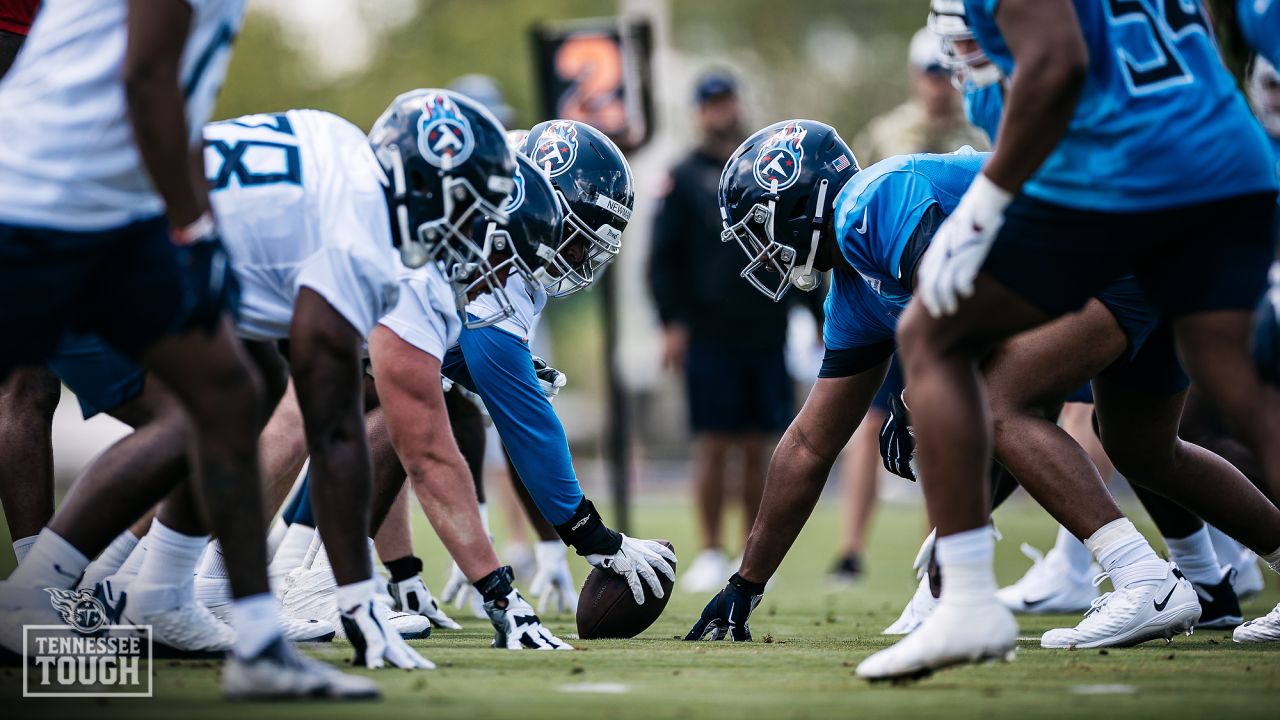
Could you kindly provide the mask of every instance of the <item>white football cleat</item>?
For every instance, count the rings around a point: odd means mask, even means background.
[[[277,638],[254,658],[244,660],[234,657],[229,659],[223,672],[222,689],[224,697],[233,700],[254,700],[312,698],[337,699],[371,699],[379,697],[379,690],[373,681],[364,677],[342,673],[328,665],[305,657],[298,653],[284,640]]]
[[[929,616],[937,606],[939,600],[933,597],[927,575],[920,579],[917,589],[899,617],[889,626],[882,631],[882,635],[907,635],[917,629]]]
[[[420,576],[416,575],[408,579],[397,583],[387,582],[387,594],[392,600],[390,607],[395,611],[407,614],[420,615],[426,618],[432,626],[453,630],[462,630],[461,626],[443,611]]]
[[[280,617],[281,629],[285,639],[296,643],[329,642],[333,640],[336,634],[336,629],[330,621],[290,616],[282,610]],[[230,594],[229,582],[224,579],[211,579],[197,576],[195,580],[195,595],[198,601],[204,604],[212,614],[224,623],[231,624],[234,601]]]
[[[997,596],[1003,604],[1015,613],[1038,614],[1078,613],[1087,611],[1099,593],[1095,585],[1086,578],[1076,578],[1068,571],[1066,562],[1061,560],[1052,549],[1047,556],[1028,544],[1022,543],[1021,550],[1034,564],[1017,582],[998,591]]]
[[[688,592],[701,593],[717,591],[725,585],[733,572],[724,553],[720,549],[710,548],[701,551],[695,558],[688,570],[684,572],[680,579],[681,589]]]
[[[916,630],[895,644],[866,658],[856,668],[857,676],[872,681],[896,681],[918,679],[931,675],[934,671],[961,664],[1013,659],[1017,641],[1018,627],[1013,615],[1004,605],[993,598],[987,603],[975,605],[941,601],[929,616]]]
[[[1238,643],[1263,643],[1280,642],[1280,603],[1275,608],[1265,616],[1247,622],[1234,629],[1233,640]]]
[[[17,661],[23,655],[24,632],[23,625],[64,625],[65,621],[52,605],[50,595],[43,589],[17,585],[8,581],[0,581],[0,652],[0,656],[6,664]]]
[[[281,601],[283,614],[293,618],[318,620],[331,626],[339,639],[346,639],[344,627],[339,618],[336,595],[337,586],[330,566],[326,563],[319,563],[315,566],[295,575]],[[385,616],[389,626],[395,630],[405,639],[420,639],[428,637],[431,631],[431,622],[426,617],[398,611],[388,611]],[[377,603],[385,608],[385,604]]]
[[[195,598],[191,586],[156,586],[140,585],[136,582],[131,584],[123,594],[122,625],[151,625],[151,636],[156,657],[220,657],[234,645],[235,633],[230,626],[213,615],[211,611]]]
[[[1193,587],[1171,563],[1166,577],[1160,583],[1130,586],[1099,596],[1077,627],[1048,630],[1042,637],[1041,646],[1045,648],[1067,649],[1076,648],[1127,647],[1158,638],[1170,639],[1177,633],[1191,634],[1202,612],[1199,598]],[[1104,574],[1098,576],[1098,583],[1104,578]]]

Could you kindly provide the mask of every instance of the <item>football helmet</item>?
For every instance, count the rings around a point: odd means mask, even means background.
[[[620,251],[622,233],[630,219],[634,203],[634,188],[629,165],[619,149],[603,133],[587,124],[570,120],[552,120],[538,124],[530,130],[519,150],[551,179],[565,217],[564,233],[552,256],[547,258],[541,282],[550,297],[564,297],[590,285],[596,276]]]
[[[1269,135],[1280,138],[1280,73],[1265,57],[1257,56],[1249,68],[1247,87],[1249,100],[1258,119]]]
[[[999,81],[1001,73],[978,45],[975,37],[968,24],[963,0],[931,0],[927,25],[940,39],[944,56],[952,74],[953,85],[962,92],[967,82],[978,88],[985,87]]]
[[[564,216],[555,191],[547,177],[524,155],[517,155],[517,168],[514,176],[515,188],[502,208],[508,219],[504,226],[493,222],[486,224],[482,244],[489,252],[490,272],[477,274],[466,286],[465,295],[471,298],[488,291],[494,295],[498,309],[487,317],[477,318],[471,322],[478,326],[492,325],[513,314],[514,310],[505,292],[493,292],[491,282],[495,282],[501,289],[512,272],[519,273],[530,286],[546,285],[554,279],[549,276],[548,265],[557,255],[557,247],[563,235]]]
[[[722,173],[719,186],[719,201],[723,223],[722,242],[736,241],[749,260],[740,275],[772,300],[779,301],[793,285],[806,293],[820,286],[821,274],[813,265],[821,234],[829,231],[835,198],[847,180],[860,170],[854,153],[831,126],[811,120],[792,120],[772,124],[749,137],[731,156]]]
[[[398,96],[375,123],[369,135],[372,148],[389,181],[389,199],[393,228],[393,240],[405,265],[416,268],[432,261],[439,262],[450,281],[472,275],[476,267],[485,269],[485,252],[472,238],[474,226],[489,222],[500,224],[507,222],[502,206],[514,187],[515,155],[506,143],[504,129],[493,116],[476,102],[444,89],[417,89]]]

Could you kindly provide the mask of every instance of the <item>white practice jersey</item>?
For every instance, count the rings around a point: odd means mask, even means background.
[[[509,275],[504,289],[514,311],[513,315],[493,325],[531,343],[536,332],[538,321],[547,301],[546,290],[539,284],[529,285],[519,273],[514,272]],[[467,305],[467,312],[479,318],[490,317],[499,311],[499,306],[492,294],[484,294]]]
[[[442,361],[446,350],[457,342],[461,329],[453,285],[446,280],[438,265],[433,262],[412,270],[401,265],[399,283],[400,287],[399,302],[380,322],[407,343]]]
[[[257,341],[287,338],[297,295],[304,286],[317,292],[366,338],[379,318],[396,304],[398,270],[402,267],[393,243],[384,185],[386,179],[363,132],[349,122],[329,113],[312,110],[292,110],[281,114],[251,115],[205,127],[205,164],[213,209],[242,291],[238,329],[241,336]]]
[[[0,84],[0,222],[78,231],[106,230],[164,212],[163,201],[154,191],[135,146],[126,107],[122,75],[126,44],[127,0],[44,0],[30,33],[13,67]],[[244,16],[244,0],[173,0],[191,5],[192,18],[180,68],[193,147],[199,140],[199,130],[209,119],[230,58],[231,47]]]

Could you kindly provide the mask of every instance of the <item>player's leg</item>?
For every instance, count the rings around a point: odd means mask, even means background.
[[[6,381],[0,382],[0,501],[18,562],[22,561],[38,534],[53,514],[53,472],[52,421],[61,393],[61,384],[53,373],[44,366],[32,366],[14,371]]]

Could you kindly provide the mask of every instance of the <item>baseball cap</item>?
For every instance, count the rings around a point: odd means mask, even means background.
[[[701,104],[718,97],[737,94],[737,84],[733,77],[727,73],[720,71],[713,71],[705,74],[698,80],[695,89],[695,102]]]
[[[917,31],[912,37],[909,47],[909,63],[914,70],[932,74],[949,74],[940,37],[931,29],[924,27]]]

